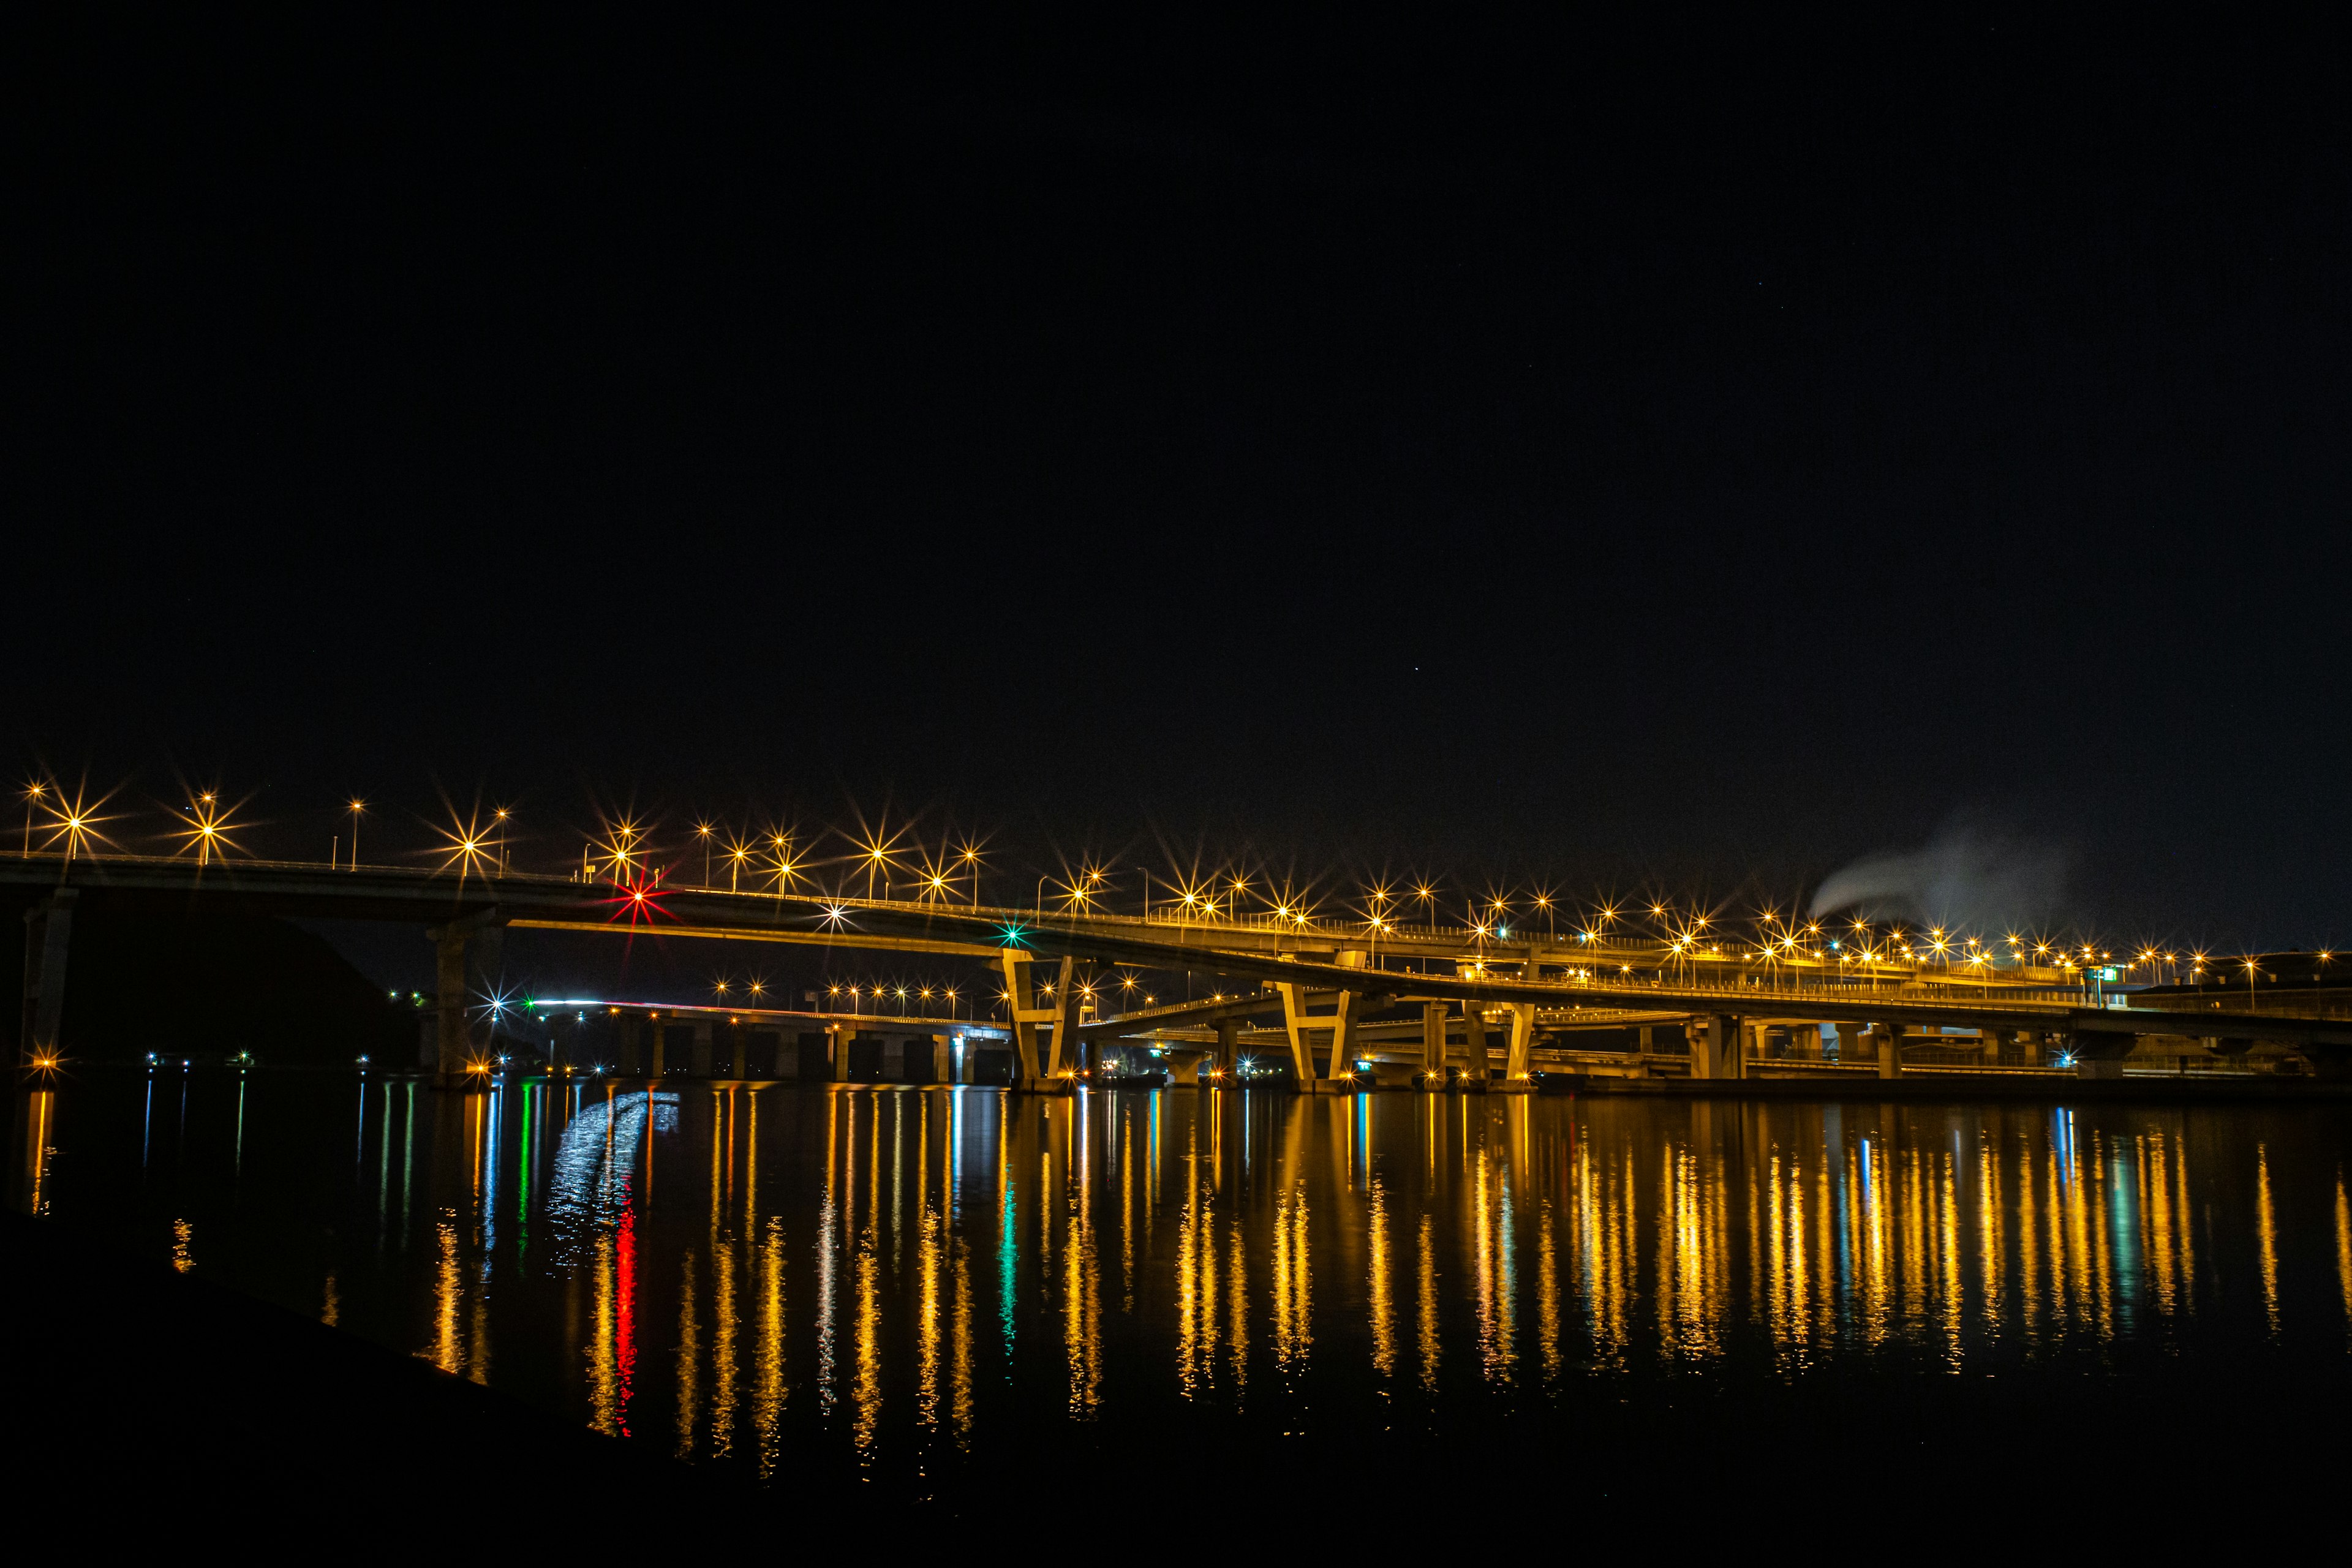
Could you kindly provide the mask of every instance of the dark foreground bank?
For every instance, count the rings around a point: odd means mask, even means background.
[[[0,1342],[8,1346],[9,1368],[0,1385],[0,1458],[17,1502],[93,1545],[121,1535],[200,1539],[219,1532],[253,1542],[331,1524],[346,1546],[355,1531],[371,1541],[426,1540],[511,1524],[521,1508],[558,1537],[591,1529],[598,1498],[623,1495],[664,1510],[708,1499],[706,1479],[632,1445],[608,1439],[408,1357],[154,1262],[133,1259],[61,1226],[0,1215]]]

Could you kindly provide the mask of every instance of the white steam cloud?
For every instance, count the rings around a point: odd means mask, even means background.
[[[2055,914],[2071,858],[2064,850],[1979,825],[1959,824],[1942,829],[1925,846],[1908,852],[1876,854],[1851,863],[1825,878],[1811,902],[1813,918],[1845,912],[1874,920],[1901,919],[1944,928],[1979,931],[2023,930],[2047,921]]]

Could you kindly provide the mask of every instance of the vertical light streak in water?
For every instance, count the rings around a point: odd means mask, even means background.
[[[2102,1132],[2093,1132],[2092,1184],[2102,1190],[2084,1194],[2091,1209],[2090,1221],[2094,1249],[2091,1276],[2097,1304],[2097,1327],[2102,1339],[2112,1338],[2116,1325],[2116,1270],[2114,1266],[2113,1183],[2108,1146]]]
[[[490,1277],[496,1245],[496,1224],[505,1093],[501,1089],[482,1096],[486,1107],[481,1114],[487,1129],[481,1146],[479,1167],[482,1172],[479,1200],[483,1228],[480,1276],[486,1283]]]
[[[1811,1294],[1814,1302],[1819,1342],[1826,1344],[1834,1341],[1840,1307],[1839,1293],[1845,1280],[1840,1231],[1832,1215],[1836,1193],[1832,1169],[1838,1145],[1825,1138],[1814,1172],[1814,1222],[1816,1228],[1816,1244],[1811,1274],[1813,1281]]]
[[[2352,1333],[2352,1204],[2348,1204],[2345,1177],[2339,1168],[2336,1190],[2335,1213],[2337,1267],[2341,1297],[2347,1316],[2348,1333]]]
[[[1664,1148],[1658,1258],[1660,1332],[1671,1350],[1689,1356],[1710,1357],[1717,1348],[1718,1289],[1722,1253],[1720,1202],[1712,1202],[1705,1186],[1698,1154],[1692,1147]]]
[[[589,1349],[591,1426],[607,1435],[621,1435],[624,1417],[614,1353],[616,1340],[616,1299],[614,1239],[610,1233],[602,1233],[596,1238],[594,1258],[594,1313],[592,1341]]]
[[[2191,1314],[2195,1309],[2195,1253],[2193,1238],[2194,1215],[2189,1195],[2187,1148],[2184,1139],[2176,1141],[2174,1207],[2179,1217],[2178,1227],[2182,1301]]]
[[[1073,1179],[1067,1184],[1067,1215],[1064,1249],[1064,1310],[1066,1347],[1070,1369],[1069,1411],[1075,1417],[1089,1416],[1099,1403],[1101,1363],[1099,1263],[1092,1184],[1091,1094],[1073,1108],[1076,1147]]]
[[[867,1154],[868,1185],[863,1226],[857,1231],[854,1266],[856,1297],[855,1329],[856,1373],[853,1386],[853,1439],[863,1465],[870,1465],[883,1404],[880,1373],[880,1329],[879,1251],[882,1190],[881,1184],[880,1097],[866,1097],[870,1131]],[[893,1191],[898,1190],[894,1171]]]
[[[1276,1195],[1271,1285],[1277,1363],[1286,1370],[1302,1370],[1311,1337],[1309,1320],[1311,1295],[1307,1246],[1307,1215],[1304,1179]]]
[[[2000,1191],[1999,1168],[1992,1139],[1979,1131],[1977,1241],[1979,1266],[1980,1317],[1983,1339],[1988,1346],[1997,1342],[2006,1309],[2005,1279],[2005,1242]]]
[[[2269,1333],[2274,1340],[2280,1332],[2279,1272],[2276,1247],[2275,1212],[2268,1171],[2266,1142],[2256,1143],[2257,1162],[2258,1238],[2260,1245],[2260,1261],[2265,1311]]]
[[[354,1159],[355,1169],[362,1165],[364,1158],[365,1121],[369,1084],[363,1075],[360,1081],[359,1101],[356,1121]],[[152,1079],[151,1074],[148,1090],[149,1121],[152,1121]],[[145,1135],[142,1131],[142,1166],[145,1162]]]
[[[710,1450],[714,1458],[725,1458],[732,1453],[740,1373],[738,1356],[739,1322],[737,1263],[732,1237],[720,1237],[712,1242],[713,1333],[711,1380]]]
[[[1204,1325],[1216,1306],[1213,1287],[1204,1277],[1204,1263],[1213,1258],[1213,1240],[1207,1235],[1202,1210],[1199,1152],[1199,1126],[1196,1119],[1191,1129],[1181,1203],[1179,1211],[1175,1277],[1177,1331],[1177,1379],[1180,1394],[1188,1399],[1194,1397],[1208,1374],[1203,1363],[1213,1352]]]
[[[928,1184],[929,1123],[929,1096],[919,1101],[919,1112],[916,1188],[919,1210],[917,1257],[918,1383],[917,1418],[927,1430],[937,1431],[945,1321],[942,1303],[943,1281],[942,1237],[939,1214],[931,1203]]]
[[[1790,1284],[1790,1269],[1786,1253],[1789,1225],[1783,1185],[1782,1159],[1777,1148],[1767,1160],[1765,1191],[1767,1226],[1762,1258],[1765,1316],[1777,1349],[1785,1351],[1791,1343]],[[1751,1184],[1751,1205],[1754,1200],[1754,1189]]]
[[[533,1154],[535,1121],[543,1115],[544,1088],[526,1083],[523,1089],[522,1128],[519,1158],[516,1214],[518,1258],[527,1256],[529,1242],[529,1211],[534,1182]]]
[[[639,1266],[635,1205],[625,1203],[620,1211],[615,1243],[616,1262],[614,1366],[619,1435],[631,1436],[630,1411],[636,1356],[636,1321]],[[646,1119],[652,1120],[652,1109],[648,1103]]]
[[[340,1317],[340,1304],[337,1276],[331,1270],[325,1277],[320,1321],[327,1327],[338,1327]]]
[[[699,1353],[695,1290],[695,1255],[690,1248],[682,1255],[681,1265],[678,1342],[676,1348],[675,1379],[677,1396],[677,1458],[691,1458],[695,1447],[699,1368]]]
[[[1496,1311],[1497,1346],[1502,1366],[1507,1377],[1516,1363],[1517,1258],[1514,1189],[1524,1167],[1525,1151],[1515,1139],[1512,1163],[1496,1171],[1497,1210],[1496,1231]],[[1515,1098],[1506,1101],[1507,1126],[1515,1118],[1523,1123],[1528,1108],[1527,1100]]]
[[[2071,1189],[2065,1161],[2065,1143],[2055,1141],[2045,1154],[2043,1181],[2045,1229],[2047,1237],[2045,1253],[2046,1296],[2053,1337],[2061,1337],[2073,1324],[2074,1298],[2071,1290],[2066,1251],[2070,1215],[2065,1195]]]
[[[2037,1345],[2041,1294],[2036,1285],[2037,1246],[2036,1229],[2037,1200],[2031,1137],[2020,1134],[2018,1161],[2020,1286],[2019,1300],[2021,1324],[2027,1345]]]
[[[2155,1306],[2160,1314],[2170,1315],[2175,1303],[2167,1152],[2161,1130],[2152,1130],[2135,1138],[2140,1202],[2140,1242],[2153,1279]]]
[[[1943,1331],[1947,1363],[1955,1373],[1960,1370],[1963,1357],[1964,1279],[1959,1249],[1960,1202],[1958,1179],[1958,1159],[1955,1153],[1938,1151],[1934,1159],[1940,1171],[1937,1187],[1937,1236],[1938,1245],[1939,1321]]]
[[[151,1068],[146,1086],[142,1122],[142,1173],[150,1163],[152,1142],[152,1102],[154,1089],[153,1072]],[[364,1128],[365,1085],[362,1079],[362,1144],[363,1156]]]
[[[1134,1237],[1137,1194],[1133,1165],[1133,1119],[1130,1108],[1120,1107],[1118,1141],[1119,1153],[1120,1230],[1123,1298],[1123,1310],[1131,1314],[1134,1309]]]
[[[464,1360],[458,1336],[459,1311],[462,1300],[462,1287],[454,1211],[446,1211],[436,1227],[439,1255],[435,1274],[435,1336],[429,1361],[441,1371],[454,1374],[463,1371]]]
[[[1478,1344],[1484,1371],[1489,1381],[1508,1381],[1507,1357],[1498,1325],[1493,1207],[1493,1184],[1487,1151],[1482,1146],[1476,1151],[1468,1191],[1473,1279],[1477,1306]]]
[[[1423,1213],[1419,1229],[1419,1247],[1417,1289],[1417,1321],[1422,1386],[1432,1394],[1437,1394],[1441,1348],[1434,1253],[1433,1215]]]
[[[837,1258],[847,1232],[848,1220],[836,1195],[848,1193],[848,1178],[842,1169],[854,1150],[854,1129],[842,1129],[840,1112],[847,1096],[835,1093],[824,1097],[827,1110],[824,1193],[820,1209],[817,1256],[817,1389],[820,1410],[829,1415],[836,1399],[838,1372],[835,1358]]]
[[[953,1339],[950,1409],[950,1418],[960,1447],[967,1447],[972,1423],[972,1286],[968,1247],[961,1237],[952,1237]]]
[[[1226,1340],[1235,1394],[1235,1409],[1239,1411],[1241,1395],[1246,1388],[1248,1336],[1246,1292],[1246,1257],[1241,1224],[1229,1223],[1226,1274],[1228,1299]]]
[[[1889,1243],[1892,1222],[1888,1210],[1890,1159],[1881,1144],[1864,1138],[1855,1163],[1855,1186],[1861,1205],[1863,1300],[1863,1319],[1865,1342],[1874,1347],[1883,1342],[1892,1329]]]
[[[1538,1201],[1539,1273],[1538,1278],[1539,1345],[1544,1376],[1548,1381],[1558,1376],[1561,1363],[1559,1342],[1559,1291],[1555,1250],[1553,1202],[1548,1195]]]
[[[1003,1100],[998,1101],[997,1154],[997,1199],[999,1214],[999,1238],[997,1251],[997,1286],[999,1329],[1005,1363],[1010,1366],[1015,1341],[1015,1295],[1017,1278],[1017,1201],[1012,1175],[1012,1142],[1003,1111]]]
[[[772,1476],[777,1464],[781,1442],[781,1416],[787,1392],[785,1378],[785,1274],[787,1253],[781,1217],[769,1217],[757,1264],[760,1277],[760,1315],[757,1345],[755,1398],[752,1413],[759,1451],[757,1469],[762,1480]]]
[[[415,1156],[415,1085],[413,1081],[406,1085],[406,1112],[403,1143],[404,1158],[400,1232],[404,1251],[411,1225],[411,1205]]]
[[[1383,1185],[1377,1175],[1370,1179],[1368,1224],[1368,1289],[1371,1318],[1373,1369],[1384,1376],[1393,1373],[1395,1349],[1388,1225]]]

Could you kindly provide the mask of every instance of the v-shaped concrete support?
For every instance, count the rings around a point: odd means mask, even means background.
[[[1062,1071],[1066,1048],[1075,1067],[1076,1028],[1081,1002],[1076,981],[1074,958],[1062,958],[1051,1006],[1036,1006],[1034,976],[1037,955],[1010,946],[1001,952],[1016,1056],[1015,1089],[1034,1092],[1058,1092],[1064,1085]]]

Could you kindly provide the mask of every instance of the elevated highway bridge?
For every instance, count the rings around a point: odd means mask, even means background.
[[[1211,1027],[1223,1068],[1250,1021],[1278,1018],[1291,1078],[1307,1092],[1352,1089],[1360,1048],[1419,1036],[1418,1082],[1527,1091],[1545,1040],[1587,1029],[1681,1026],[1691,1075],[1732,1079],[1759,1072],[1765,1031],[1836,1028],[1894,1077],[1923,1030],[1967,1030],[1991,1051],[2029,1042],[2091,1076],[2116,1076],[2138,1040],[2157,1037],[2283,1044],[2330,1078],[2352,1068],[2352,1020],[2210,1005],[2119,1008],[2043,971],[1780,957],[1514,933],[1265,916],[1235,921],[1065,913],[808,893],[587,882],[575,877],[475,874],[240,860],[44,855],[0,860],[0,881],[29,895],[22,1042],[28,1060],[56,1056],[74,911],[93,907],[255,913],[416,923],[438,950],[433,1070],[453,1083],[479,1065],[488,1043],[470,981],[508,928],[922,953],[987,960],[1003,973],[1015,1088],[1049,1092],[1069,1082],[1088,1043]],[[1185,972],[1230,983],[1230,995],[1112,1016],[1092,1012],[1081,964]]]

